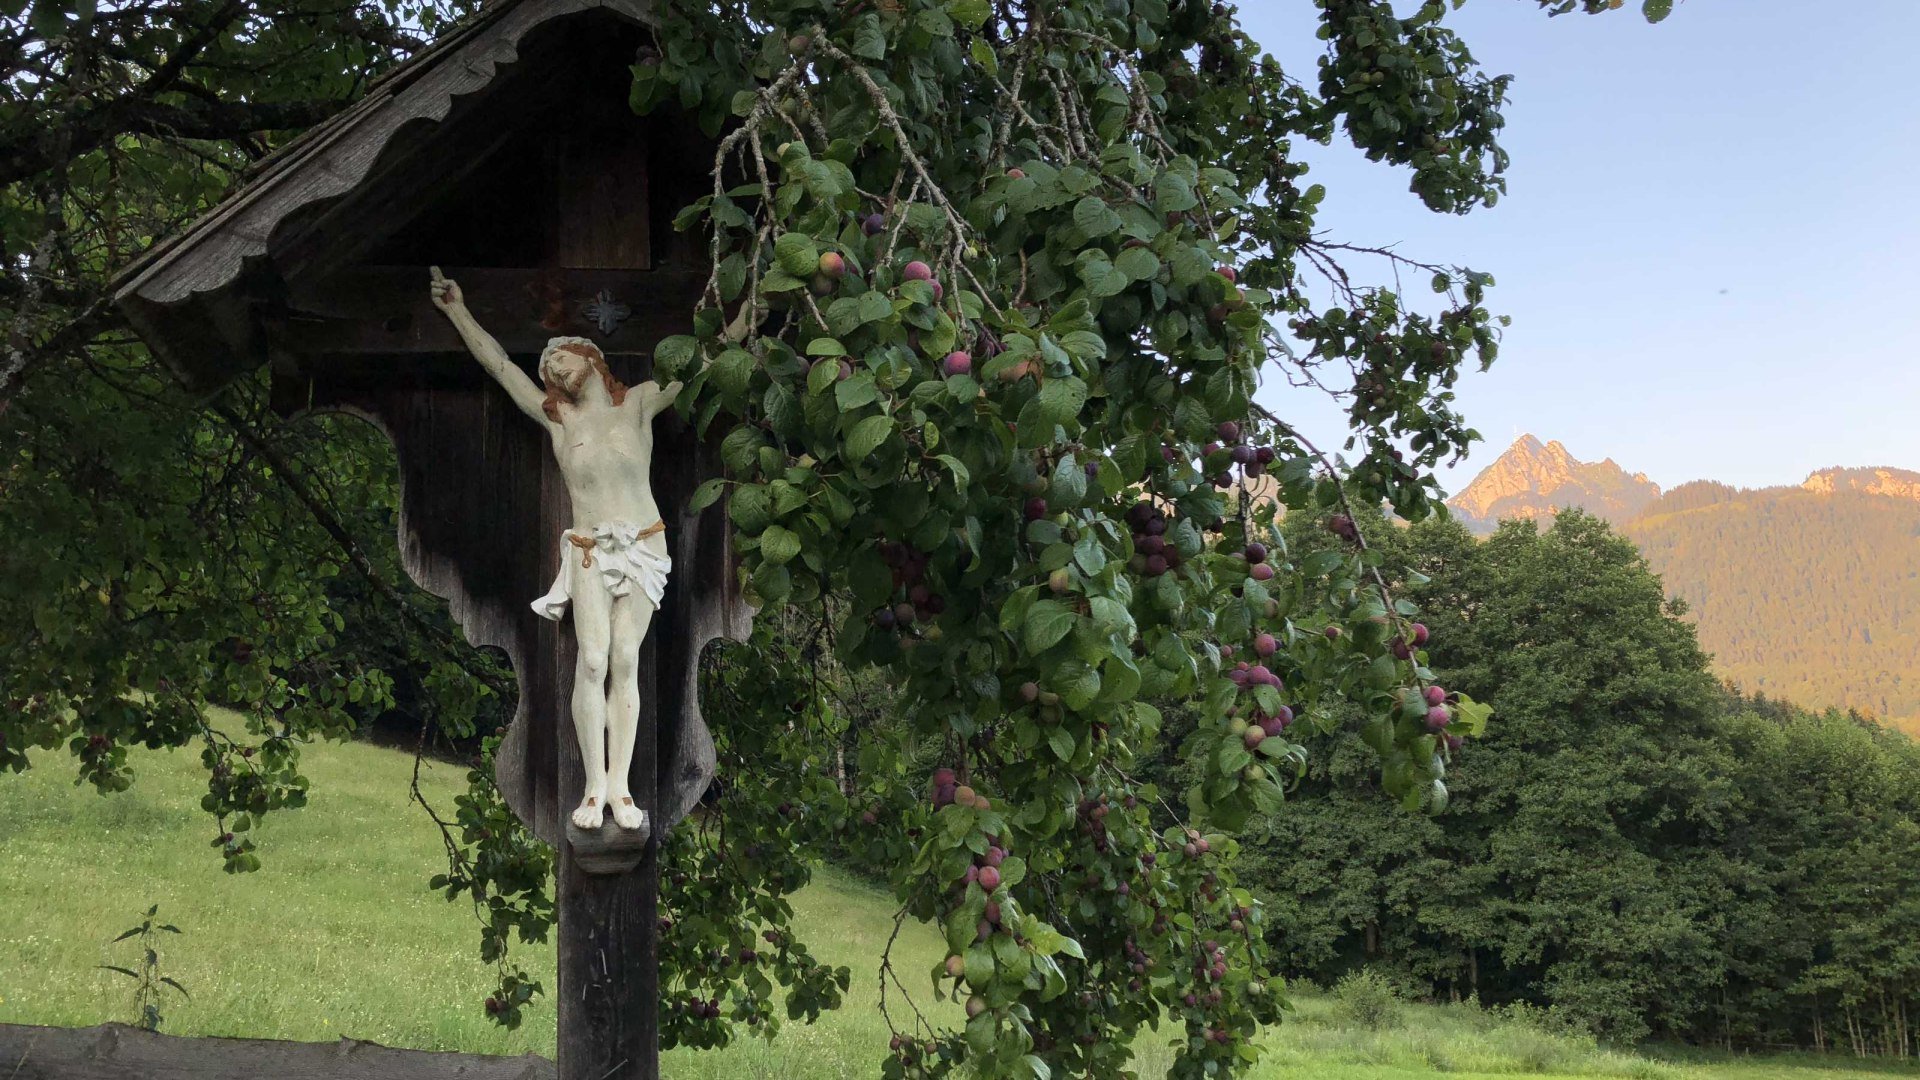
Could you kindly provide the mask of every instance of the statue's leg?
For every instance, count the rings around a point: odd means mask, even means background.
[[[596,573],[573,562],[574,579],[571,600],[577,653],[571,702],[573,719],[582,758],[585,782],[582,802],[572,815],[572,822],[581,829],[597,829],[603,824],[608,796],[606,738],[608,725],[606,689],[611,641],[611,608],[613,600]]]
[[[653,608],[647,597],[638,589],[631,594],[615,600],[613,606],[610,658],[611,686],[608,699],[609,715],[609,794],[610,808],[617,824],[626,829],[639,829],[646,824],[644,810],[633,803],[630,793],[629,774],[639,729],[638,663],[640,647],[650,624]],[[649,760],[642,767],[655,767]]]

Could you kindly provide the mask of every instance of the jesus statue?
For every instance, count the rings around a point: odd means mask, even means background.
[[[647,817],[631,796],[628,776],[636,741],[639,715],[638,654],[653,615],[660,604],[671,565],[662,521],[650,484],[653,418],[673,404],[683,384],[675,381],[664,388],[651,380],[630,389],[613,376],[601,350],[586,338],[558,337],[549,340],[537,366],[544,390],[511,361],[502,346],[480,326],[466,306],[459,286],[435,268],[430,287],[433,304],[447,315],[480,365],[501,385],[518,408],[547,431],[571,501],[573,526],[561,534],[561,565],[551,590],[531,605],[541,617],[559,622],[570,602],[577,649],[571,709],[585,771],[585,794],[570,819],[580,830],[600,829],[608,809],[621,829],[646,830]]]

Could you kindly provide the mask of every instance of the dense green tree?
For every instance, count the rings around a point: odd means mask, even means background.
[[[1436,679],[1445,687],[1487,696],[1502,720],[1451,767],[1448,811],[1433,818],[1396,817],[1378,798],[1377,783],[1355,738],[1316,760],[1286,808],[1260,823],[1249,863],[1264,883],[1282,967],[1323,980],[1368,963],[1388,968],[1422,992],[1549,1004],[1609,1036],[1630,1039],[1650,1033],[1743,1045],[1790,1042],[1893,1053],[1911,1043],[1912,947],[1898,927],[1913,914],[1914,802],[1920,759],[1910,741],[1853,718],[1740,699],[1714,686],[1690,627],[1630,543],[1578,511],[1562,514],[1547,532],[1515,521],[1481,544],[1451,521],[1429,521],[1389,535],[1394,561],[1427,576],[1406,590],[1421,602]],[[1291,523],[1297,543],[1320,544],[1310,522]]]

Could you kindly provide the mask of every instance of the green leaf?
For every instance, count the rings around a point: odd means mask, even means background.
[[[1080,276],[1092,296],[1103,298],[1117,295],[1125,290],[1130,283],[1128,277],[1120,271],[1103,255],[1087,260],[1080,268]]]
[[[1073,734],[1062,725],[1054,725],[1047,735],[1049,745],[1056,757],[1063,762],[1069,762],[1073,759],[1076,749],[1076,742]]]
[[[866,418],[855,425],[846,438],[844,455],[848,460],[856,462],[863,461],[885,442],[894,430],[894,421],[890,416],[879,415]]]
[[[1018,885],[1025,877],[1027,872],[1027,865],[1024,859],[1018,856],[1009,855],[1005,857],[1000,867],[1003,889]]]
[[[1144,281],[1154,277],[1158,274],[1161,264],[1159,258],[1150,249],[1143,247],[1135,247],[1122,251],[1115,259],[1113,264],[1115,269],[1132,281]]]
[[[971,479],[970,472],[962,461],[950,454],[940,454],[937,458],[953,475],[956,487],[960,492],[964,493],[970,485]]]
[[[1659,23],[1668,17],[1672,10],[1672,0],[1644,0],[1643,13],[1647,21],[1651,23]]]
[[[1048,491],[1049,503],[1056,509],[1065,509],[1077,506],[1085,499],[1087,480],[1084,468],[1070,452],[1062,455],[1056,465],[1049,482]]]
[[[1453,730],[1469,737],[1483,734],[1493,712],[1491,704],[1477,702],[1462,693],[1457,695],[1457,702],[1451,707],[1454,714]]]
[[[1073,611],[1057,601],[1045,599],[1033,603],[1026,613],[1022,628],[1022,642],[1029,653],[1037,654],[1045,651],[1065,638],[1072,629],[1077,617]]]
[[[1139,691],[1142,681],[1142,676],[1137,666],[1126,658],[1115,656],[1105,661],[1101,668],[1101,686],[1099,696],[1100,701],[1116,704],[1132,700]]]
[[[766,562],[776,565],[781,565],[791,561],[802,549],[802,542],[798,535],[783,526],[775,524],[767,527],[760,537],[760,552]]]
[[[969,49],[972,60],[990,75],[997,75],[999,71],[998,59],[992,48],[984,39],[976,38],[972,41]],[[979,0],[984,6],[989,0]]]
[[[858,317],[863,324],[890,318],[894,314],[892,302],[882,293],[875,291],[862,294],[856,302]]]
[[[1108,235],[1119,229],[1123,223],[1119,215],[1098,196],[1089,195],[1078,202],[1073,211],[1074,224],[1090,239],[1097,239]]]
[[[1182,212],[1192,209],[1198,202],[1190,182],[1184,177],[1176,173],[1165,173],[1155,180],[1155,209],[1163,213]]]
[[[1087,400],[1087,387],[1081,380],[1071,377],[1059,377],[1048,380],[1035,399],[1047,421],[1052,424],[1066,424],[1074,420]]]
[[[835,389],[835,403],[842,412],[849,412],[878,399],[878,392],[874,377],[870,372],[858,371],[853,375],[838,382]]]
[[[1039,586],[1029,586],[1016,591],[1003,602],[999,616],[999,627],[1002,632],[1011,634],[1015,628],[1022,624],[1036,599],[1039,590]]]
[[[1062,335],[1059,346],[1076,359],[1091,362],[1105,359],[1107,352],[1107,345],[1105,339],[1095,332],[1083,330],[1075,330]]]
[[[761,288],[763,292],[773,294],[798,290],[806,286],[808,279],[795,276],[776,266],[770,270],[761,280]]]
[[[945,7],[947,14],[957,23],[969,29],[975,29],[985,23],[992,13],[990,0],[947,0]]]
[[[662,339],[656,346],[654,352],[654,377],[667,382],[678,379],[688,372],[697,353],[698,343],[695,338],[685,335],[674,335]]]
[[[870,11],[859,17],[854,26],[854,35],[851,51],[854,55],[875,60],[885,59],[887,51],[887,41],[878,16]]]
[[[870,608],[877,608],[889,602],[893,587],[889,569],[874,546],[868,544],[852,557],[848,577],[856,600]]]
[[[694,512],[700,511],[713,504],[725,490],[726,480],[719,476],[702,483],[689,500],[688,509]]]
[[[1103,630],[1121,635],[1130,639],[1134,635],[1135,621],[1126,606],[1113,598],[1102,596],[1094,596],[1089,601],[1090,612],[1096,624]]]
[[[807,385],[809,394],[817,396],[826,393],[835,383],[839,376],[840,366],[836,361],[816,362],[808,372]]]
[[[725,393],[736,396],[745,394],[757,365],[755,357],[744,349],[732,348],[723,352],[715,360],[711,369],[713,382]]]
[[[763,399],[763,407],[768,423],[773,431],[784,435],[791,434],[800,426],[801,413],[793,393],[783,382],[771,382],[766,390]]]
[[[1099,695],[1101,683],[1097,669],[1081,660],[1075,659],[1061,664],[1055,673],[1054,684],[1064,704],[1073,711],[1082,711],[1088,708]]]
[[[799,281],[805,281],[819,270],[819,252],[815,241],[804,233],[786,232],[775,243],[775,257],[780,269]]]
[[[771,518],[770,495],[767,486],[755,484],[744,484],[737,488],[729,502],[729,513],[737,527],[745,534],[754,535],[766,528]]]

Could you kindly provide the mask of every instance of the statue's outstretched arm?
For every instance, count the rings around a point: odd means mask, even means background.
[[[663,387],[651,380],[642,385],[642,399],[643,419],[650,421],[660,413],[672,407],[683,387],[683,383],[679,381],[672,382]]]
[[[547,419],[543,407],[545,394],[507,355],[496,339],[482,329],[467,307],[457,282],[443,277],[438,267],[433,267],[430,289],[433,302],[452,322],[475,359],[506,391],[517,407],[532,419],[545,423]]]

